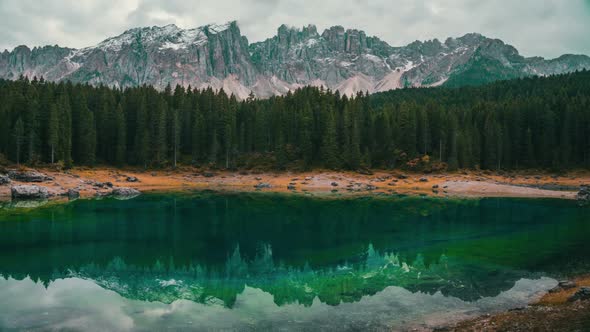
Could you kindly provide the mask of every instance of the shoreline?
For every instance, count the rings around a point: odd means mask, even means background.
[[[0,185],[0,201],[11,201],[11,185],[34,185],[46,187],[52,199],[62,197],[71,189],[79,192],[81,198],[101,197],[109,194],[112,187],[128,187],[144,192],[182,192],[188,190],[208,190],[234,192],[255,192],[288,193],[340,197],[359,196],[371,194],[388,195],[415,195],[435,197],[473,198],[496,197],[575,199],[579,187],[590,182],[590,171],[581,171],[558,175],[543,173],[510,173],[500,174],[489,172],[464,172],[433,174],[405,173],[398,171],[376,171],[370,175],[349,172],[320,170],[300,173],[286,172],[206,171],[193,168],[180,168],[173,170],[152,170],[148,171],[105,167],[95,168],[75,168],[66,172],[53,170],[48,168],[20,168],[25,171],[40,172],[54,179],[37,183],[13,181],[9,184]],[[127,178],[136,178],[137,182],[128,182]]]
[[[590,287],[590,275],[580,275],[570,280],[576,285],[572,287],[557,287],[543,296],[537,301],[525,307],[493,314],[485,315],[461,321],[457,323],[432,329],[437,332],[496,331],[512,331],[516,332],[535,331],[581,331],[590,328],[590,299],[571,301],[567,300],[583,287]]]

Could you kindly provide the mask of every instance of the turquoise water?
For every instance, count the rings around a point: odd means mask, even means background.
[[[463,318],[525,305],[556,285],[556,280],[564,275],[590,271],[590,210],[569,201],[508,199],[453,200],[410,197],[389,198],[321,199],[284,195],[195,193],[168,195],[146,195],[130,200],[81,200],[66,204],[27,210],[7,206],[0,211],[0,324],[3,329],[38,329],[115,331],[176,330],[394,330],[418,327],[429,328]]]

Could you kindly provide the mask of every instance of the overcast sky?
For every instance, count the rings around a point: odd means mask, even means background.
[[[242,32],[252,42],[263,40],[274,35],[279,25],[286,24],[298,27],[312,23],[317,25],[320,32],[333,25],[362,29],[368,34],[377,36],[394,46],[404,45],[415,40],[424,40],[438,38],[443,41],[450,36],[457,37],[469,32],[478,32],[490,37],[499,38],[516,47],[526,56],[538,55],[548,57],[554,57],[566,53],[579,53],[590,54],[590,0],[364,0],[111,0],[0,0],[0,49],[11,49],[19,45],[39,46],[50,44],[79,48],[93,45],[111,36],[117,35],[129,28],[173,23],[184,28],[196,27],[211,23],[223,23],[230,20],[237,20]]]

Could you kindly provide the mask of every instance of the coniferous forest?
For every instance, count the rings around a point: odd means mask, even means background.
[[[22,78],[16,81],[0,81],[0,153],[3,159],[21,164],[60,163],[67,168],[76,165],[104,165],[152,167],[166,167],[181,164],[233,169],[238,168],[310,169],[315,168],[343,169],[386,168],[442,169],[475,168],[505,170],[532,168],[553,169],[590,168],[590,71],[543,78],[530,78],[498,82],[486,86],[458,88],[411,88],[372,95],[360,94],[352,98],[318,88],[307,87],[286,95],[264,100],[249,99],[241,101],[220,91],[173,87],[160,91],[148,86],[124,89],[48,82],[43,80]]]

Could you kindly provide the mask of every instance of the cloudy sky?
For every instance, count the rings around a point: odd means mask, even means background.
[[[370,35],[375,35],[395,46],[404,45],[412,41],[438,38],[442,40],[449,36],[460,36],[468,32],[479,32],[489,37],[499,38],[515,46],[526,56],[539,55],[551,58],[566,53],[579,53],[590,54],[590,0],[369,0],[164,0],[0,0],[0,49],[10,49],[22,44],[33,46],[52,44],[73,47],[83,47],[93,45],[108,37],[120,34],[126,29],[141,26],[162,25],[173,23],[184,28],[196,27],[210,23],[221,23],[231,20],[237,20],[242,31],[252,43],[273,36],[278,26],[283,23],[298,27],[312,23],[317,25],[320,32],[325,28],[334,25],[362,29]]]

